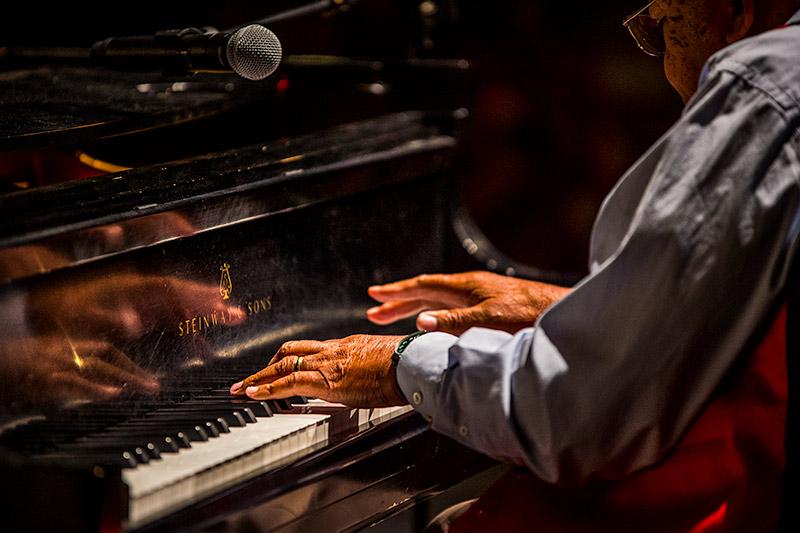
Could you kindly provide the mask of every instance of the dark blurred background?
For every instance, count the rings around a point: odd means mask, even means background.
[[[469,122],[459,167],[459,181],[470,210],[483,230],[503,252],[515,259],[545,269],[581,273],[586,270],[589,235],[597,208],[619,177],[678,116],[682,105],[663,78],[660,61],[641,54],[621,24],[623,17],[641,7],[639,1],[573,2],[535,2],[527,0],[464,1],[362,0],[349,13],[281,25],[280,34],[286,53],[332,53],[363,57],[468,57],[476,67]],[[142,0],[135,2],[19,4],[0,19],[0,45],[62,45],[85,46],[112,35],[147,34],[160,29],[193,26],[229,27],[304,3],[295,1],[237,2]]]

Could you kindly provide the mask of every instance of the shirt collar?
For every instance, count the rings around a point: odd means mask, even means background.
[[[788,21],[787,25],[800,24],[800,11],[796,12],[793,17]]]

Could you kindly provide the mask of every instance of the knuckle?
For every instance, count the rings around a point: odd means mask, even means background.
[[[423,287],[428,287],[431,285],[435,284],[436,280],[434,275],[430,274],[423,274],[415,277],[416,285]]]
[[[419,285],[426,286],[444,284],[451,280],[451,276],[442,274],[423,274],[417,277],[418,283]]]
[[[283,343],[278,351],[279,354],[286,354],[290,352],[291,352],[294,347],[295,343],[294,341],[290,341]]]
[[[344,366],[341,361],[331,361],[325,368],[321,370],[328,384],[329,388],[341,380],[345,373]]]
[[[449,313],[444,313],[436,317],[438,323],[445,327],[451,327],[456,324],[460,321],[457,314],[453,312],[447,312]]]
[[[279,361],[276,365],[276,370],[282,373],[286,373],[290,371],[294,361],[290,361],[287,357]]]

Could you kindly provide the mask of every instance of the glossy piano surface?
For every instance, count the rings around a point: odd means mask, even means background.
[[[336,528],[361,528],[378,521],[489,467],[489,461],[426,430],[427,424],[407,408],[370,412],[314,404],[238,404],[224,392],[231,382],[261,367],[283,341],[296,338],[329,338],[368,332],[406,332],[413,323],[381,331],[364,320],[368,286],[428,271],[446,271],[450,262],[449,173],[456,145],[454,113],[407,112],[184,160],[0,196],[0,321],[4,329],[0,344],[0,443],[6,479],[18,486],[19,499],[52,500],[51,511],[35,518],[48,526],[60,515],[63,530],[103,527],[169,531],[209,527],[301,530],[313,524],[336,524]]]

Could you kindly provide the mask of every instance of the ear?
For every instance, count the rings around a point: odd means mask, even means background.
[[[755,13],[754,0],[733,0],[734,8],[732,14],[733,15],[726,34],[726,40],[727,44],[731,44],[748,36],[754,24]]]

